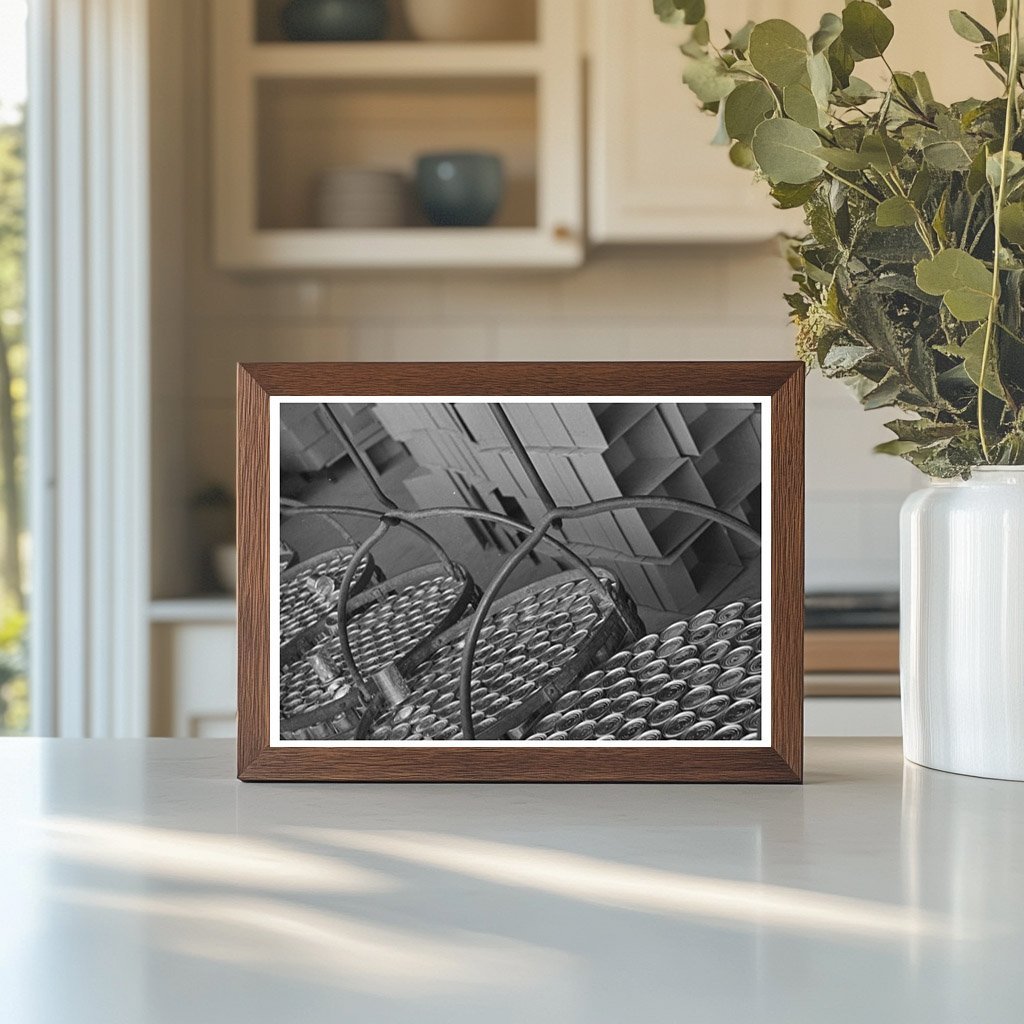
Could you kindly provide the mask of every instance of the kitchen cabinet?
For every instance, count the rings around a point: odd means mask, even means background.
[[[234,600],[230,596],[154,601],[150,607],[152,676],[151,691],[151,735],[185,738],[219,738],[235,736],[236,700],[236,613]]]
[[[700,112],[689,90],[681,83],[683,60],[677,48],[690,30],[660,23],[645,0],[588,0],[588,135],[589,235],[594,244],[639,242],[688,243],[756,240],[803,228],[800,211],[776,211],[767,194],[767,186],[730,163],[726,148],[709,145],[716,129],[715,120]],[[953,34],[945,9],[925,0],[901,0],[886,11],[897,29],[888,57],[894,67],[928,71],[937,98],[945,101],[994,94],[999,85],[973,56],[971,45]],[[818,0],[708,0],[708,15],[714,37],[752,20],[780,17],[791,21],[808,34],[816,29],[821,13],[844,6]],[[989,0],[969,0],[960,6],[986,23],[993,21]],[[886,76],[884,65],[876,61],[859,64],[858,75],[877,81]]]
[[[617,0],[590,0],[588,74],[589,234],[593,243],[746,241],[770,238],[781,231],[799,229],[800,213],[774,210],[765,184],[754,182],[750,173],[730,164],[727,148],[710,145],[717,127],[714,119],[702,113],[681,78],[684,62],[677,48],[690,32],[687,27],[663,25],[653,14],[649,3]],[[817,25],[817,15],[801,17],[800,7],[806,12],[821,9],[821,0],[744,0],[717,5],[711,0],[708,5],[713,32],[720,34],[724,27],[738,28],[748,20],[780,16]]]
[[[373,42],[292,42],[281,37],[278,20],[279,0],[218,0],[212,6],[212,116],[214,249],[217,265],[231,270],[372,267],[537,267],[578,265],[583,257],[582,67],[578,4],[564,0],[536,0],[534,38],[483,42],[425,42],[412,39],[399,20],[393,37]],[[425,152],[492,151],[503,159],[506,187],[496,221],[487,227],[431,227],[416,206],[411,187],[417,157]],[[343,228],[321,226],[314,197],[325,175],[340,168],[398,172],[407,180],[404,226]]]

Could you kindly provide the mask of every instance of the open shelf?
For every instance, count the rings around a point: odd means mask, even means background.
[[[253,232],[237,255],[224,250],[221,263],[228,268],[265,267],[294,269],[387,267],[412,269],[425,266],[464,267],[569,267],[577,265],[579,260],[572,245],[554,245],[532,228],[500,229],[407,228],[390,230],[366,231],[312,229],[296,230],[266,230]]]
[[[502,19],[499,31],[494,34],[496,46],[503,42],[536,41],[538,36],[538,0],[499,0],[503,7],[498,16]],[[290,46],[309,47],[317,44],[286,39],[282,26],[281,14],[289,0],[244,0],[251,6],[254,16],[251,38],[255,43],[262,45],[285,43]],[[410,42],[419,45],[430,45],[416,38],[413,19],[408,18],[405,0],[388,0],[388,23],[383,40],[360,42],[353,45],[368,47],[378,47],[394,41]]]
[[[350,77],[405,78],[426,75],[442,75],[447,77],[478,76],[537,75],[542,69],[543,51],[534,43],[456,43],[382,42],[378,43],[286,43],[266,44],[250,47],[245,58],[253,75],[259,78],[290,77],[317,78]]]
[[[499,154],[505,170],[505,195],[492,227],[471,229],[466,234],[505,228],[535,228],[537,224],[537,99],[535,79],[427,79],[371,80],[347,77],[340,79],[276,79],[257,83],[258,189],[258,228],[270,230],[322,229],[315,219],[315,196],[321,175],[335,167],[363,167],[398,172],[405,177],[407,194],[406,228],[429,228],[413,196],[416,159],[425,152],[475,150]],[[405,229],[383,228],[387,233]]]
[[[415,42],[398,19],[393,37],[379,42],[313,43],[282,41],[278,26],[280,0],[220,0],[212,7],[214,104],[212,123],[214,167],[214,246],[218,266],[235,270],[454,267],[571,267],[581,264],[585,250],[582,205],[582,82],[577,5],[560,0],[533,0],[535,28],[530,38],[497,42]],[[481,228],[430,227],[413,195],[414,168],[419,155],[456,150],[498,154],[504,167],[505,195],[493,222]],[[351,168],[401,173],[407,181],[408,209],[401,217],[385,205],[377,228],[325,227],[316,211],[319,185],[329,172]],[[352,223],[366,222],[370,213],[360,206]]]

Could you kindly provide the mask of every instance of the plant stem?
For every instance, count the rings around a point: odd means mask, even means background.
[[[1009,154],[1013,137],[1013,129],[1016,118],[1016,95],[1018,80],[1020,49],[1019,28],[1020,0],[1010,0],[1010,71],[1007,84],[1006,109],[998,190],[995,197],[993,273],[989,312],[986,324],[978,387],[978,416],[979,434],[985,461],[991,464],[992,459],[984,419],[984,399],[988,365],[991,354],[994,331],[998,315],[1001,264],[1002,214],[1005,201]]]
[[[833,172],[829,169],[825,168],[824,173],[836,181],[852,189],[867,198],[877,206],[880,200],[865,189],[853,182],[841,177]]]
[[[894,168],[890,175],[882,175],[883,179],[888,182],[898,195],[909,203],[913,210],[917,223],[917,232],[928,250],[930,255],[935,257],[936,251],[932,243],[931,229],[917,205],[911,201],[898,176],[898,172]],[[936,237],[934,242],[942,248],[940,239]]]
[[[776,114],[780,117],[785,117],[781,100],[770,82],[760,73],[753,71],[752,73],[756,79],[760,80],[768,90],[775,104]]]

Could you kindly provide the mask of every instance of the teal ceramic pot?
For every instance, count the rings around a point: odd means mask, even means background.
[[[467,227],[485,226],[495,217],[504,196],[504,174],[502,159],[494,154],[475,152],[449,152],[423,155],[417,162],[416,185],[419,200],[430,223],[436,226]]]
[[[294,41],[368,41],[381,39],[386,32],[388,19],[387,0],[290,0],[281,12],[282,29],[287,39]]]

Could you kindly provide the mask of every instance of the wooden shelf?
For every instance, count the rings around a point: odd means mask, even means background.
[[[220,264],[229,269],[275,268],[288,269],[314,269],[326,266],[341,268],[364,268],[368,266],[395,268],[411,268],[442,265],[448,267],[571,267],[579,264],[578,239],[570,235],[562,239],[548,237],[531,228],[486,228],[468,229],[446,228],[409,228],[374,231],[355,231],[320,229],[274,230],[255,231],[238,239],[238,245],[221,245]]]
[[[894,629],[818,629],[805,631],[805,671],[819,673],[868,673],[899,674],[899,632]]]
[[[166,599],[155,599],[150,602],[149,617],[151,623],[174,624],[205,624],[234,623],[237,616],[236,602],[234,596],[210,594]]]
[[[317,78],[334,78],[483,77],[535,76],[542,72],[545,55],[537,43],[487,43],[441,44],[414,42],[384,42],[380,43],[265,43],[251,45],[241,60],[255,78],[281,77],[302,79]]]

